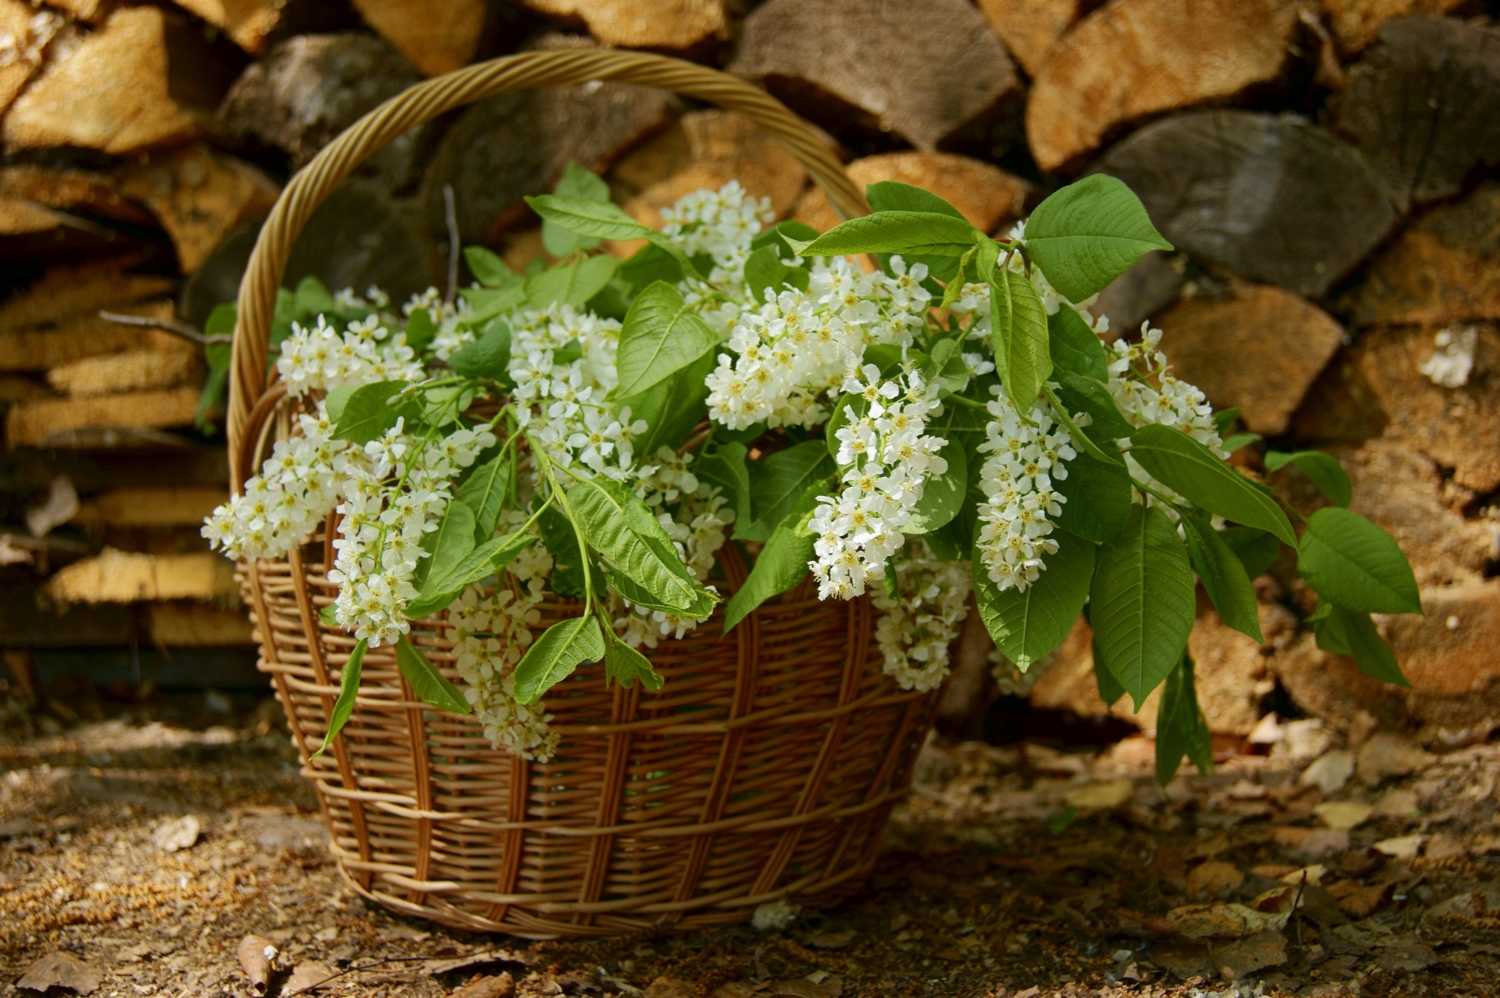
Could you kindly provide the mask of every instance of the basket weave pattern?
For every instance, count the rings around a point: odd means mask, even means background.
[[[355,712],[328,752],[315,759],[354,639],[320,623],[319,611],[332,602],[330,522],[290,557],[241,563],[240,580],[261,647],[261,663],[285,709],[305,773],[315,787],[339,866],[360,893],[394,910],[458,927],[536,937],[605,935],[666,925],[689,928],[743,921],[763,902],[788,897],[802,904],[833,900],[857,888],[870,869],[889,810],[908,785],[912,761],[930,723],[934,696],[901,691],[882,672],[867,600],[819,602],[809,582],[758,609],[725,637],[720,613],[680,640],[663,640],[650,656],[666,685],[658,695],[606,685],[601,665],[586,666],[543,700],[561,744],[550,762],[531,762],[491,747],[476,719],[430,709],[415,698],[386,647],[367,653]],[[289,402],[279,384],[265,382],[269,308],[289,247],[307,216],[343,176],[402,130],[466,101],[518,86],[614,79],[665,86],[744,111],[783,138],[844,211],[858,210],[861,199],[819,136],[764,93],[725,74],[658,56],[604,51],[533,53],[482,64],[420,84],[357,122],[292,180],[263,230],[242,286],[231,379],[229,446],[233,480],[242,483],[276,436],[289,432]],[[450,680],[459,681],[444,615],[413,625],[412,640]],[[723,549],[715,582],[726,594],[743,582],[745,567],[732,542]],[[580,612],[580,605],[560,598],[542,603],[534,633]]]

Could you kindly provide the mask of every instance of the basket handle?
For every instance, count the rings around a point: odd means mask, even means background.
[[[237,492],[250,473],[247,436],[254,431],[252,413],[265,389],[269,334],[275,298],[292,244],[316,208],[352,170],[404,132],[456,107],[506,91],[606,80],[653,86],[743,113],[780,139],[826,192],[833,206],[847,217],[867,212],[867,203],[824,138],[765,91],[737,77],[682,60],[652,54],[600,49],[526,52],[480,63],[419,83],[364,115],[317,154],[287,185],[263,225],[240,286],[232,348],[227,428],[231,484]]]

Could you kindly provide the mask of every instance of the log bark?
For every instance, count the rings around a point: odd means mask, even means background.
[[[248,221],[257,220],[268,214],[281,189],[256,168],[199,144],[150,157],[126,168],[120,176],[121,191],[145,204],[154,213],[171,238],[182,270],[189,273],[197,269],[211,252],[231,232]]]
[[[88,358],[52,368],[47,373],[48,383],[59,392],[76,397],[96,396],[147,389],[167,388],[197,382],[203,375],[203,362],[195,352],[180,350],[165,351],[144,349]]]
[[[366,21],[426,74],[435,75],[459,68],[471,61],[475,54],[485,25],[486,13],[485,0],[447,0],[437,9],[427,0],[353,0],[355,8]]]
[[[6,414],[6,439],[8,447],[43,446],[74,431],[120,429],[125,430],[156,429],[191,425],[196,411],[201,390],[195,386],[81,398],[50,399],[16,404]]]
[[[1466,0],[1321,0],[1321,4],[1341,48],[1347,52],[1358,52],[1375,40],[1381,28],[1388,20],[1410,14],[1441,14],[1460,6]]]
[[[913,151],[903,151],[866,157],[848,163],[848,173],[862,188],[881,181],[898,181],[927,189],[949,201],[975,226],[986,232],[994,232],[1021,218],[1033,189],[1028,182],[980,160],[949,153]],[[821,190],[813,187],[804,195],[796,209],[795,216],[822,231],[842,221]]]
[[[984,16],[1010,53],[1032,78],[1037,76],[1051,47],[1073,23],[1079,13],[1079,0],[980,0],[979,5]]]
[[[685,50],[715,40],[722,40],[728,36],[728,24],[723,0],[655,0],[649,4],[635,0],[521,0],[524,6],[540,14],[567,19],[584,25],[592,36],[602,44],[616,47]]]
[[[76,562],[56,572],[43,587],[43,593],[49,599],[61,604],[86,603],[127,603],[171,600],[234,601],[237,594],[231,563],[220,556],[210,553],[152,555],[107,548],[97,556]]]
[[[197,354],[197,347],[161,331],[123,325],[94,316],[84,316],[63,322],[54,328],[33,328],[0,332],[0,371],[38,371],[70,365],[86,358],[145,348],[171,353]],[[171,302],[160,301],[126,309],[126,313],[154,319],[164,319],[172,316]]]

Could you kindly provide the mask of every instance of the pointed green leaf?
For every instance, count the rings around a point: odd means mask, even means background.
[[[944,214],[963,221],[964,217],[957,208],[939,196],[921,188],[896,181],[881,181],[866,186],[865,192],[867,200],[874,212],[893,211],[908,211]]]
[[[1319,647],[1333,652],[1351,657],[1362,672],[1378,680],[1409,688],[1410,682],[1402,671],[1389,645],[1380,635],[1369,615],[1324,604],[1330,612],[1315,624]]]
[[[1096,685],[1101,701],[1111,707],[1125,695],[1125,690],[1096,656],[1092,664]]]
[[[1174,777],[1184,756],[1188,757],[1203,774],[1212,772],[1212,742],[1211,735],[1197,700],[1194,679],[1194,663],[1190,656],[1184,655],[1181,663],[1167,679],[1158,715],[1156,737],[1156,777],[1159,784],[1165,785]]]
[[[741,442],[721,442],[713,445],[698,455],[691,465],[691,470],[697,477],[719,489],[730,508],[734,510],[736,524],[748,523],[751,515],[751,487],[747,461],[748,448]]]
[[[654,231],[637,221],[619,207],[607,201],[553,194],[525,197],[526,202],[540,217],[573,232],[603,239],[625,240],[646,237]]]
[[[619,683],[622,687],[631,688],[638,680],[645,689],[655,693],[663,688],[664,680],[655,670],[648,658],[638,650],[626,644],[610,632],[606,632],[604,660],[607,680]]]
[[[438,528],[424,538],[423,547],[428,556],[419,562],[412,581],[419,591],[423,589],[426,579],[431,576],[440,577],[448,573],[475,549],[475,514],[461,498],[450,501]]]
[[[1265,454],[1266,470],[1276,471],[1289,465],[1295,467],[1308,477],[1323,495],[1338,506],[1347,507],[1352,499],[1352,487],[1349,477],[1338,461],[1329,454],[1319,451],[1307,450],[1289,453],[1271,450]]]
[[[537,520],[538,531],[548,552],[554,561],[552,571],[548,578],[548,587],[559,595],[581,599],[584,595],[584,579],[585,563],[570,521],[557,509],[556,504],[543,508]]]
[[[508,367],[510,358],[511,338],[511,328],[502,318],[497,317],[490,320],[476,336],[475,340],[455,351],[449,359],[449,365],[455,373],[471,378],[490,378],[509,383]]]
[[[801,256],[830,256],[872,253],[924,254],[960,257],[973,245],[976,230],[966,221],[941,212],[896,210],[879,212],[846,221],[823,234],[802,249]]]
[[[398,668],[415,695],[424,702],[451,713],[468,714],[472,712],[472,707],[462,693],[438,671],[406,637],[402,637],[396,644],[396,657]]]
[[[1102,382],[1107,382],[1109,357],[1103,343],[1087,322],[1075,309],[1064,306],[1048,317],[1048,329],[1051,355],[1057,369]]]
[[[499,454],[471,468],[456,488],[454,496],[470,508],[474,515],[476,539],[483,540],[494,533],[507,500],[515,490],[515,451],[506,448]]]
[[[489,288],[503,288],[518,285],[522,279],[496,254],[488,249],[478,246],[469,246],[461,252],[469,271],[480,284]]]
[[[591,616],[566,619],[552,625],[528,648],[515,669],[515,699],[522,704],[533,704],[550,689],[573,673],[581,663],[599,661],[605,654],[604,639],[597,619]]]
[[[787,591],[799,583],[809,573],[809,562],[813,558],[815,538],[799,529],[806,515],[797,521],[780,523],[772,532],[755,561],[750,574],[744,583],[730,598],[726,605],[724,619],[724,630],[727,634],[746,616],[770,598]]]
[[[1026,222],[1024,243],[1027,254],[1040,268],[1054,287],[1072,302],[1081,302],[1102,289],[1147,252],[1174,248],[1156,231],[1139,199],[1121,180],[1097,173],[1056,191],[1039,205]]]
[[[743,539],[765,539],[776,526],[785,520],[810,486],[828,479],[836,469],[834,461],[823,441],[810,440],[773,453],[751,465],[751,501],[753,521],[744,532],[736,530],[736,537]]]
[[[1263,644],[1265,640],[1259,624],[1258,601],[1253,585],[1242,561],[1207,520],[1195,515],[1187,515],[1182,520],[1192,565],[1224,623]]]
[[[314,754],[314,759],[327,750],[346,724],[355,706],[362,673],[362,664],[367,648],[367,639],[360,639],[353,648],[341,671],[340,691],[329,717],[329,725],[320,747]]]
[[[419,415],[419,405],[414,399],[406,398],[396,401],[397,396],[410,385],[403,381],[384,381],[363,385],[348,395],[334,428],[334,439],[361,444],[377,439],[394,426],[398,419],[404,418],[409,422]]]
[[[1181,660],[1195,617],[1194,581],[1187,551],[1173,524],[1160,509],[1136,505],[1121,535],[1099,551],[1090,594],[1095,656],[1133,698],[1136,709]]]
[[[1109,454],[1117,455],[1119,440],[1130,437],[1135,429],[1120,412],[1104,381],[1066,371],[1057,371],[1057,396],[1070,413],[1088,414],[1090,424],[1082,430],[1100,448]]]
[[[1421,613],[1419,592],[1411,569],[1399,547],[1389,534],[1365,518],[1341,507],[1325,507],[1310,517],[1299,546],[1298,569],[1304,580],[1330,603],[1349,610],[1384,613]]]
[[[996,366],[1009,398],[1020,413],[1028,415],[1052,371],[1052,363],[1049,350],[1047,316],[1041,300],[1028,278],[1008,269],[999,269],[991,275],[991,336]]]
[[[619,266],[619,261],[614,257],[603,254],[589,257],[579,262],[545,270],[528,278],[525,287],[525,297],[532,307],[543,308],[555,303],[581,307],[606,286]]]
[[[1066,463],[1067,478],[1053,481],[1055,490],[1066,499],[1056,521],[1059,529],[1096,543],[1106,543],[1118,535],[1128,521],[1132,507],[1132,487],[1129,473],[1123,464],[1102,462],[1084,453]]]
[[[967,452],[961,441],[949,439],[939,453],[948,465],[942,474],[928,474],[925,479],[922,494],[915,505],[912,518],[904,532],[912,534],[924,534],[941,528],[951,521],[961,509],[968,490]]]
[[[441,575],[429,575],[418,594],[405,608],[405,615],[410,619],[420,619],[447,607],[468,587],[498,573],[536,539],[528,533],[517,532],[506,536],[492,537],[477,546],[466,556]]]
[[[628,311],[621,330],[617,358],[618,384],[610,396],[615,399],[630,398],[652,389],[680,370],[692,364],[719,345],[719,336],[671,284],[656,282],[640,293]]]
[[[1240,560],[1249,578],[1254,579],[1266,573],[1281,551],[1281,542],[1275,537],[1257,529],[1239,526],[1231,526],[1219,532],[1220,536]]]
[[[1235,470],[1206,447],[1178,429],[1159,424],[1152,424],[1136,430],[1132,437],[1131,455],[1154,477],[1202,509],[1236,522],[1272,533],[1289,545],[1296,545],[1296,536],[1285,513],[1268,493]]]
[[[595,174],[571,161],[566,165],[553,193],[561,197],[592,202],[610,202],[609,186]],[[553,257],[561,257],[580,250],[593,248],[599,241],[597,237],[582,235],[569,229],[552,219],[543,219],[542,238],[544,247]]]
[[[990,579],[977,553],[973,565],[974,592],[979,613],[997,647],[1023,672],[1061,645],[1077,621],[1088,598],[1095,562],[1095,546],[1085,541],[1061,534],[1058,551],[1044,559],[1046,566],[1037,581],[1023,591],[1012,589],[1000,591]]]

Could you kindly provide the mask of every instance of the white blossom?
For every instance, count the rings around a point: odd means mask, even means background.
[[[883,669],[904,689],[922,691],[934,690],[946,678],[950,667],[950,647],[958,635],[968,611],[968,599],[971,588],[971,574],[967,563],[938,560],[922,542],[910,545],[908,557],[897,559],[895,596],[878,587],[871,599],[879,613],[875,636],[883,657]]]
[[[1457,388],[1467,384],[1474,365],[1474,358],[1479,332],[1474,325],[1447,327],[1438,332],[1434,339],[1434,350],[1420,365],[1420,372],[1436,385],[1448,388]]]
[[[311,327],[293,323],[291,333],[281,345],[276,367],[291,397],[299,398],[312,392],[388,380],[420,380],[424,375],[423,367],[402,333],[391,333],[379,316],[373,315],[350,323],[342,334],[320,314]]]

